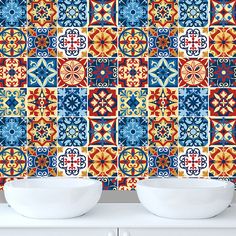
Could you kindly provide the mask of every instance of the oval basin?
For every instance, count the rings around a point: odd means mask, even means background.
[[[17,212],[25,216],[35,218],[53,218],[57,219],[62,218],[70,218],[83,215],[96,205],[102,193],[102,184],[100,181],[88,179],[69,178],[51,177],[46,178],[26,179],[14,180],[5,184],[4,189],[5,198],[10,206]]]
[[[234,184],[226,181],[206,179],[193,179],[163,178],[158,179],[152,179],[142,180],[137,183],[137,193],[140,201],[146,209],[154,214],[162,217],[173,218],[188,219],[209,218],[217,215],[226,209],[230,204],[233,198],[234,192]]]

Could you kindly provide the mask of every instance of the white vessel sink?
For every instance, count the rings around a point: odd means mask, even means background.
[[[234,192],[234,183],[219,180],[201,179],[191,179],[163,178],[158,179],[140,180],[137,185],[137,194],[143,206],[151,212],[161,217],[186,219],[209,218],[215,216],[225,210],[230,204],[233,198]]]
[[[4,189],[5,197],[9,205],[17,212],[25,216],[35,218],[53,218],[57,219],[62,218],[70,218],[82,215],[87,212],[97,204],[102,192],[102,184],[100,181],[87,179],[50,177],[48,178],[41,178],[14,180],[5,184]]]

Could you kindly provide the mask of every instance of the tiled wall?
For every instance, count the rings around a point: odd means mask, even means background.
[[[171,176],[223,178],[235,182],[236,178],[236,0],[150,0],[82,0],[28,0],[1,0],[0,5],[0,168],[1,185],[13,178],[52,176],[84,177],[88,176],[103,181],[105,189],[134,190],[137,180],[150,177],[167,177]]]

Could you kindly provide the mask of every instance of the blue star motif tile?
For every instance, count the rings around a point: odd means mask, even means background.
[[[149,79],[148,79],[150,88],[151,87],[178,87],[178,59],[176,58],[149,58],[149,70],[148,75]]]
[[[87,23],[87,1],[85,0],[58,0],[58,24],[63,27],[82,27],[86,25]]]
[[[207,116],[208,114],[208,89],[202,88],[179,88],[179,115],[182,116]]]
[[[1,0],[0,5],[0,27],[22,27],[26,26],[26,8],[27,10],[26,1],[24,0]]]
[[[208,132],[209,134],[208,126],[208,122],[207,118],[203,117],[181,117],[179,121],[179,144],[182,146],[190,146],[188,147],[196,146],[206,146],[208,143]]]
[[[4,117],[0,118],[0,146],[15,146],[13,147],[21,146],[25,146],[26,144],[26,129],[27,125],[26,118],[14,117]]]
[[[119,119],[118,128],[119,132],[118,136],[119,136],[118,144],[121,146],[147,146],[148,142],[148,136],[147,138],[148,128],[148,124],[147,117],[123,117]]]
[[[56,87],[57,85],[57,60],[54,58],[29,58],[28,61],[28,87]]]
[[[122,27],[146,27],[147,25],[147,19],[148,11],[147,0],[119,0],[119,18],[118,16],[119,22],[119,26]]]
[[[58,88],[58,115],[61,116],[87,116],[87,89],[83,88]]]
[[[61,146],[85,146],[87,142],[87,121],[85,118],[79,117],[60,117],[58,121],[58,144]]]
[[[208,25],[208,1],[206,0],[179,0],[179,22],[180,26],[185,27],[204,27]]]

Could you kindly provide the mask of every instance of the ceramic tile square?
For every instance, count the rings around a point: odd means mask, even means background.
[[[88,150],[88,176],[95,177],[116,177],[117,175],[117,148],[115,147],[89,147]]]
[[[148,121],[146,117],[120,117],[118,123],[118,128],[119,132],[118,134],[119,138],[118,141],[119,146],[135,146],[133,147],[140,146],[147,146],[148,144],[148,134],[147,136],[148,130]]]
[[[3,177],[22,177],[26,176],[26,175],[27,169],[26,171],[27,163],[27,155],[26,148],[24,147],[0,147],[0,176]]]
[[[176,58],[149,58],[149,64],[148,79],[149,87],[178,87],[178,59]]]
[[[86,177],[87,175],[87,148],[85,147],[59,147],[58,150],[58,157],[57,161],[58,167],[58,175],[60,176],[73,177],[78,177],[76,176],[82,177]]]
[[[209,63],[209,85],[212,87],[236,87],[236,59],[234,58],[210,58]]]
[[[58,58],[58,87],[86,87],[87,85],[87,59],[85,58]]]
[[[164,177],[169,177],[178,176],[178,149],[177,147],[173,147],[167,148],[169,147],[158,147],[154,148],[149,148],[149,161],[148,159],[149,165],[149,176]]]
[[[208,175],[208,148],[204,147],[186,147],[184,148],[180,148],[179,151],[179,176],[184,177],[207,177]]]
[[[26,146],[27,144],[26,134],[27,126],[27,122],[26,118],[20,117],[0,117],[0,146],[4,147],[19,147]]]
[[[179,58],[179,87],[208,87],[208,59],[206,58]],[[209,67],[209,73],[212,73],[211,69]]]
[[[146,27],[148,18],[147,16],[148,14],[148,1],[146,0],[118,0],[119,8],[119,26],[122,27]]]
[[[0,27],[25,27],[27,23],[27,5],[26,0],[2,0],[0,4]]]
[[[57,87],[57,62],[56,58],[28,58],[28,60],[27,65],[28,63],[27,72],[28,74],[27,79],[28,83],[28,87]]]
[[[43,146],[41,147],[47,146],[45,147],[52,146],[56,146],[57,144],[57,119],[54,117],[30,117],[32,118],[28,118],[27,131],[28,146],[38,147]]]
[[[0,87],[26,87],[26,79],[27,75],[26,58],[0,58]]]
[[[91,88],[93,89],[89,89],[88,100],[88,111],[90,116],[116,116],[117,110],[117,94],[116,89],[110,88]]]
[[[175,87],[174,89],[170,88],[151,88],[149,89],[148,102],[148,106],[149,116],[155,116],[153,117],[164,116],[170,117],[174,116],[178,116],[178,91]]]
[[[7,181],[17,178],[57,176],[90,178],[101,181],[104,190],[135,190],[139,180],[160,177],[189,177],[222,179],[230,181],[236,185],[235,157],[236,134],[236,0],[50,0],[1,0],[0,5],[0,190]]]
[[[58,120],[58,145],[61,146],[68,147],[75,146],[82,147],[86,145],[87,143],[87,122],[86,118],[82,117],[60,117]]]
[[[12,116],[10,117],[19,116],[26,116],[26,97],[27,91],[26,93],[26,88],[0,88],[0,116]]]
[[[52,177],[53,176],[57,176],[57,148],[55,147],[32,147],[27,149],[27,158],[28,156],[27,162],[28,176],[40,177],[44,177],[48,176]]]
[[[147,148],[143,147],[123,147],[118,149],[118,175],[121,177],[144,177],[148,175],[148,152]]]
[[[58,88],[58,115],[61,116],[87,116],[87,90],[84,88]]]
[[[90,58],[88,61],[88,81],[89,87],[116,87],[117,85],[117,59],[115,58]]]
[[[119,86],[124,87],[147,87],[148,71],[148,63],[146,58],[119,58],[118,65],[118,70]]]

